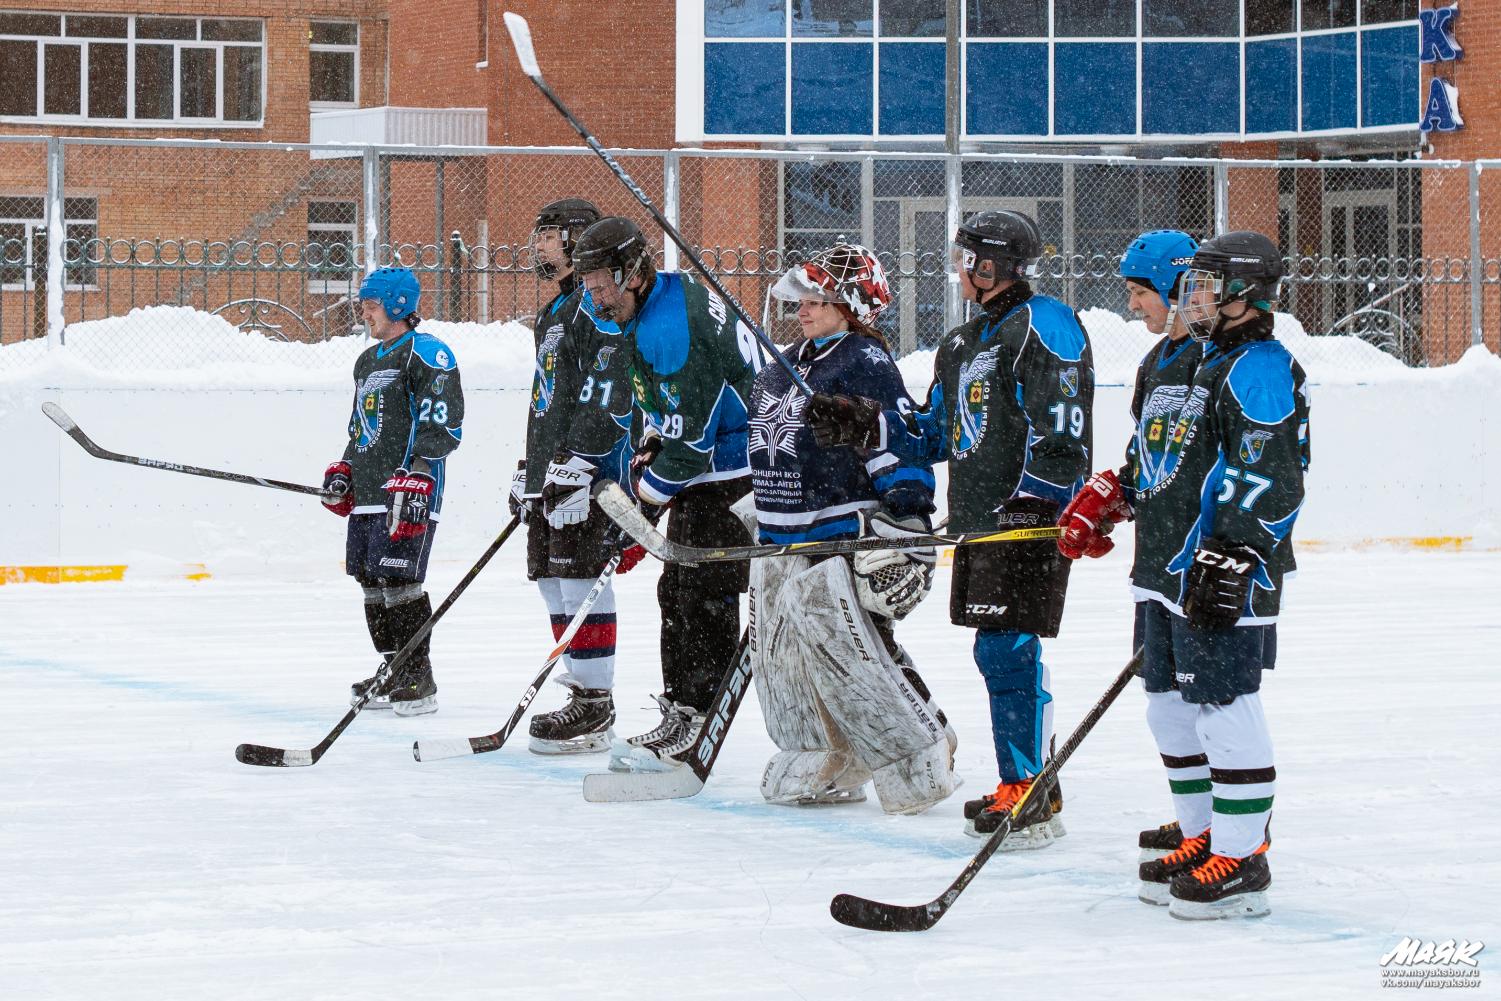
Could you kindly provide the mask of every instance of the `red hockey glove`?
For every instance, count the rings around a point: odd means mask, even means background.
[[[325,507],[338,516],[347,517],[352,511],[355,501],[352,486],[352,466],[346,461],[341,460],[330,464],[325,471],[320,498]]]
[[[1059,515],[1058,523],[1062,531],[1057,542],[1059,551],[1070,560],[1085,556],[1093,558],[1102,557],[1115,547],[1108,536],[1117,521],[1132,520],[1133,513],[1123,494],[1115,471],[1106,470],[1093,475]]]
[[[432,476],[422,473],[414,473],[399,467],[381,488],[388,494],[387,530],[392,541],[414,537],[423,534],[427,529],[430,518],[430,504],[436,481]]]
[[[626,574],[640,562],[646,554],[645,548],[638,544],[633,544],[623,549],[621,553],[621,558],[616,570],[617,575]]]

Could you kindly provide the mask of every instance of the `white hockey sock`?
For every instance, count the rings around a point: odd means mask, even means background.
[[[1259,693],[1238,696],[1230,705],[1206,705],[1199,707],[1196,730],[1208,756],[1213,792],[1212,849],[1217,854],[1233,857],[1247,857],[1263,844],[1272,808],[1275,786],[1272,745]]]
[[[580,687],[595,689],[613,689],[616,640],[616,606],[612,580],[606,584],[575,636],[565,657],[566,673],[559,681],[570,681]],[[559,579],[565,627],[578,611],[583,601],[596,582],[596,578],[582,579]]]
[[[1201,834],[1211,823],[1211,788],[1209,760],[1196,729],[1201,707],[1184,701],[1177,691],[1147,693],[1147,720],[1166,770],[1176,818],[1185,836],[1192,837]]]

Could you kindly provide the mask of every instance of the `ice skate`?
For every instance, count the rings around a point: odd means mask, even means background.
[[[614,737],[612,725],[616,717],[611,690],[583,688],[569,685],[567,703],[559,709],[534,716],[529,724],[529,749],[534,753],[548,755],[591,753],[608,749]]]

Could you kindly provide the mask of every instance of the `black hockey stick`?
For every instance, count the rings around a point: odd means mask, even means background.
[[[598,773],[585,775],[583,782],[583,796],[589,802],[634,802],[692,797],[702,790],[721,750],[726,736],[751,681],[752,670],[747,631],[743,633],[731,664],[710,703],[713,709],[687,753],[687,767],[661,772]]]
[[[874,550],[1031,541],[1057,538],[1061,530],[1055,526],[950,535],[928,533],[897,537],[867,536],[850,539],[763,545],[749,545],[714,548],[693,547],[673,542],[659,532],[618,484],[603,480],[595,489],[595,501],[615,523],[648,552],[664,562],[693,564],[711,562],[745,560],[777,556],[843,554]]]
[[[660,212],[647,195],[544,81],[534,49],[528,23],[524,17],[508,11],[503,16],[523,72],[646,210],[668,238],[672,240],[720,297],[730,305],[737,317],[786,371],[792,382],[804,396],[811,398],[813,393],[806,382],[739,302],[719,281],[702,262],[674,225]]]
[[[322,494],[322,488],[243,474],[222,471],[160,460],[127,455],[105,449],[95,443],[61,407],[51,402],[43,402],[42,407],[43,413],[91,455],[97,458],[152,468],[306,494]]]
[[[941,919],[1011,832],[1013,819],[1022,811],[1032,793],[1049,788],[1060,769],[1128,684],[1142,664],[1143,654],[1139,648],[1101,698],[1078,725],[1063,746],[1049,760],[1031,786],[945,892],[927,904],[907,906],[884,903],[848,894],[839,894],[831,900],[830,911],[835,920],[846,925],[868,930],[891,931],[921,931],[929,929]]]
[[[356,717],[406,662],[424,638],[474,580],[521,523],[519,514],[512,519],[442,603],[403,645],[390,660],[379,669],[364,693],[327,735],[310,750],[286,749],[246,743],[239,744],[235,752],[237,760],[248,765],[290,767],[315,765]]]
[[[570,646],[574,637],[614,574],[622,555],[617,551],[608,562],[556,644],[542,668],[534,678],[506,723],[494,733],[474,738],[453,738],[413,742],[413,757],[419,761],[486,753],[500,749],[506,742],[551,672]],[[610,545],[615,545],[619,536],[612,532],[607,538]]]

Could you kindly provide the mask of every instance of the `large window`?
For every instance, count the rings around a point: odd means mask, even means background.
[[[30,290],[42,284],[46,274],[48,254],[47,231],[44,219],[44,199],[38,196],[0,197],[0,288],[7,290]],[[94,256],[92,243],[98,236],[97,198],[64,198],[65,243],[64,248],[65,284],[68,289],[80,289],[95,286],[96,266],[89,261]]]
[[[0,11],[0,117],[31,120],[87,122],[118,125],[131,122],[259,126],[263,117],[264,95],[263,21],[254,19],[20,13]]]
[[[962,136],[979,141],[1066,140],[1096,142],[1333,134],[1356,130],[1415,130],[1419,111],[1417,0],[964,0],[961,42]],[[703,30],[703,74],[679,73],[679,139],[937,140],[945,134],[944,5],[938,0],[702,0],[702,22],[696,21],[698,0],[679,0],[680,31]]]
[[[310,103],[315,106],[328,107],[355,107],[358,101],[358,25],[352,22],[314,21],[310,24],[309,40],[310,70]]]
[[[308,205],[307,240],[305,254],[310,290],[314,292],[348,292],[357,270],[354,250],[357,240],[358,204],[352,201],[310,201]]]

